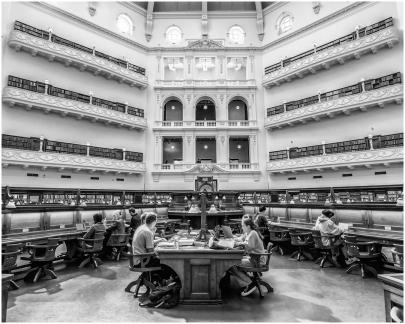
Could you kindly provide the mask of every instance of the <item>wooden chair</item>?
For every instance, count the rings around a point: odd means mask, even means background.
[[[379,261],[381,258],[381,245],[375,242],[358,242],[356,236],[347,235],[345,238],[346,248],[347,246],[347,252],[350,257],[354,257],[358,259],[346,270],[346,273],[350,273],[356,268],[360,267],[361,273],[362,278],[365,278],[365,273],[368,272],[377,277],[377,271],[370,263]]]
[[[53,261],[56,260],[55,253],[56,249],[58,245],[58,239],[48,239],[47,244],[41,245],[29,245],[29,251],[30,257],[21,257],[22,260],[30,261],[32,267],[26,275],[24,280],[33,282],[37,282],[41,276],[49,275],[52,279],[56,279],[57,277],[54,271],[53,265]]]
[[[398,269],[399,270],[403,271],[403,245],[396,245],[395,243],[394,248],[391,249],[394,265],[394,267]]]
[[[276,251],[277,252],[281,255],[285,255],[285,245],[292,241],[289,235],[289,230],[276,228],[277,227],[274,227],[269,229],[270,237],[270,241],[273,245],[272,251]]]
[[[147,293],[155,288],[155,286],[152,282],[152,272],[161,270],[160,264],[159,266],[148,267],[147,265],[152,257],[157,255],[154,251],[150,253],[138,254],[135,255],[131,253],[127,254],[129,261],[129,271],[141,273],[137,280],[130,282],[125,289],[126,292],[132,292],[131,289],[132,287],[136,286],[134,294],[134,298],[137,298],[139,290],[142,285],[146,286],[147,290]],[[141,259],[140,265],[134,265],[134,256]]]
[[[326,262],[330,263],[332,266],[336,267],[337,265],[335,261],[332,257],[333,256],[333,252],[336,248],[335,243],[339,236],[330,234],[323,234],[318,230],[312,230],[312,236],[314,243],[314,247],[321,253],[322,257],[318,258],[315,262],[318,263],[320,260],[320,267],[323,268]],[[325,244],[325,241],[328,241],[329,244]]]
[[[103,249],[104,232],[99,232],[95,234],[94,239],[90,239],[78,238],[79,245],[78,250],[84,254],[85,259],[80,263],[79,268],[82,268],[89,263],[96,268],[103,262],[98,258],[98,255]]]
[[[107,246],[112,247],[113,251],[112,252],[113,256],[113,260],[119,261],[122,252],[129,242],[129,234],[112,234],[109,239],[107,243]]]
[[[17,265],[17,256],[22,253],[21,248],[22,248],[22,244],[8,244],[2,252],[2,273],[7,274],[11,274],[12,270],[16,269]],[[10,288],[14,290],[18,289],[19,287],[15,281],[14,280],[10,280]]]
[[[297,257],[297,261],[301,261],[301,257],[303,257],[309,260],[313,260],[313,258],[311,254],[310,254],[308,250],[313,244],[312,233],[310,232],[302,232],[291,229],[290,228],[289,233],[291,240],[291,245],[296,247],[297,249],[296,251],[292,253],[290,257],[293,258]]]
[[[266,262],[257,267],[243,266],[238,266],[238,268],[248,273],[252,274],[248,276],[254,284],[259,290],[260,298],[263,298],[262,286],[266,287],[268,293],[275,291],[270,284],[266,282],[261,279],[263,272],[269,271],[269,264],[272,252],[271,252],[273,245],[270,241],[267,246],[267,252],[258,254],[259,253],[249,253],[250,256],[258,259],[262,256],[266,256]]]

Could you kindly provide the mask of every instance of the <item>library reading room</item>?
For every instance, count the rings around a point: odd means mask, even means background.
[[[50,1],[1,1],[2,75],[2,322],[403,322],[403,13],[403,1],[151,1]]]

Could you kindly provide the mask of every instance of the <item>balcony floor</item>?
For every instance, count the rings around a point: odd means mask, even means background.
[[[124,292],[124,286],[138,274],[129,272],[126,259],[116,263],[108,261],[95,270],[88,268],[80,270],[73,266],[57,271],[58,279],[52,280],[42,280],[35,284],[24,285],[18,290],[9,292],[7,322],[68,322],[180,322],[215,321],[238,322],[244,321],[275,322],[294,322],[311,321],[334,322],[342,321],[355,322],[385,322],[384,301],[382,283],[374,278],[362,279],[360,275],[348,274],[342,268],[328,268],[320,270],[318,265],[310,261],[299,262],[273,253],[270,271],[264,274],[264,279],[272,283],[275,292],[260,300],[257,292],[247,297],[239,297],[237,284],[233,281],[231,290],[226,293],[224,304],[219,306],[191,306],[179,305],[172,309],[141,308],[131,294]]]

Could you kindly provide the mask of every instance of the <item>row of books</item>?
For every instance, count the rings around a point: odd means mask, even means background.
[[[49,32],[38,29],[26,24],[19,21],[14,22],[14,29],[22,32],[27,33],[33,36],[38,37],[45,39],[49,39]],[[54,34],[52,34],[51,39],[52,42],[64,45],[65,46],[73,48],[89,53],[93,54],[93,49],[73,42],[65,39]],[[112,62],[120,66],[127,68],[127,62],[123,60],[108,55],[98,51],[95,51],[95,55],[102,58]],[[140,74],[145,75],[146,71],[144,68],[137,66],[133,64],[129,64],[131,65],[131,70],[135,72]]]
[[[379,31],[388,27],[393,26],[393,21],[392,17],[388,18],[374,24],[370,25],[359,30],[359,38],[366,36]],[[314,50],[310,50],[299,54],[293,57],[287,58],[283,60],[283,64],[279,62],[265,68],[265,75],[279,69],[293,62],[301,59],[304,57],[314,54],[315,52]],[[347,42],[351,42],[357,38],[356,31],[332,41],[325,44],[320,45],[315,51],[319,52],[331,47],[335,47]]]

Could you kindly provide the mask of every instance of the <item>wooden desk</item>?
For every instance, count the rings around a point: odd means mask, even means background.
[[[185,304],[222,304],[221,293],[219,285],[221,279],[227,270],[234,265],[239,264],[244,254],[244,250],[215,250],[204,247],[199,248],[194,246],[189,247],[180,247],[179,249],[167,248],[158,248],[157,250],[161,263],[171,267],[177,274],[181,280],[182,288],[180,292],[180,301]]]
[[[312,228],[316,225],[311,223],[289,222],[287,221],[278,223],[269,221],[267,225],[285,229],[291,229],[307,231],[312,229]]]
[[[361,240],[371,240],[380,243],[381,245],[385,245],[390,246],[394,244],[399,244],[403,245],[403,231],[382,230],[369,228],[353,227],[349,227],[347,234],[354,235]]]
[[[7,307],[8,297],[8,292],[10,280],[12,280],[14,276],[13,274],[2,274],[2,322],[6,322]]]
[[[229,217],[237,217],[243,215],[243,209],[230,209],[228,210],[221,210],[216,213],[207,213],[207,224],[209,228],[213,228],[217,225],[220,225],[227,221]],[[180,217],[182,218],[184,223],[187,219],[191,221],[191,226],[194,228],[200,227],[201,221],[201,212],[193,213],[189,213],[188,211],[180,210],[170,210],[169,208],[168,214],[169,218]]]
[[[384,296],[385,302],[386,322],[392,322],[390,312],[393,307],[398,307],[403,313],[403,273],[398,274],[392,274],[378,275],[378,278],[383,282]]]

